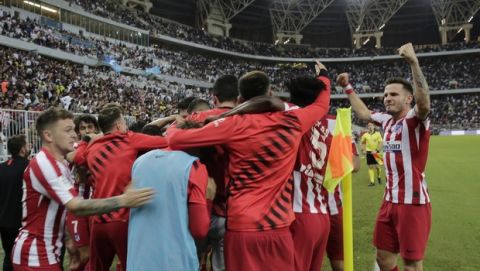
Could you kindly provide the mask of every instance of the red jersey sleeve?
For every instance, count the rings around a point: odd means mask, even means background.
[[[188,197],[189,227],[192,236],[202,239],[207,235],[210,223],[210,214],[209,216],[207,201],[205,196],[208,182],[208,174],[205,166],[197,160],[192,165],[189,178],[188,189]]]
[[[189,178],[188,189],[188,202],[190,203],[207,204],[205,194],[206,196],[206,192],[208,181],[208,175],[207,171],[206,166],[201,164],[197,159],[192,165]]]
[[[236,121],[237,115],[232,117],[222,118],[208,124],[202,128],[194,129],[181,129],[173,127],[167,128],[167,140],[170,147],[175,150],[197,147],[215,145],[222,144],[238,136],[237,129],[240,124]]]
[[[315,123],[315,122],[319,120],[328,113],[330,100],[330,81],[327,76],[320,75],[317,79],[322,81],[325,85],[325,89],[321,91],[314,102],[310,105],[303,108],[291,110],[294,114],[296,114],[300,121],[302,128],[303,133],[309,130]]]
[[[136,149],[140,151],[146,151],[154,149],[160,149],[168,147],[167,141],[165,137],[159,136],[155,136],[147,135],[139,133],[134,133],[132,132],[130,136],[130,144]]]
[[[73,163],[76,165],[80,166],[82,165],[86,165],[86,150],[88,146],[88,143],[84,141],[81,141],[78,146],[76,150],[75,155],[73,159]]]

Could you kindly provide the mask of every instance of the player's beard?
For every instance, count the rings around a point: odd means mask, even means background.
[[[401,108],[397,108],[399,107],[392,104],[388,105],[385,105],[385,107],[387,114],[394,116],[395,115],[402,111]]]

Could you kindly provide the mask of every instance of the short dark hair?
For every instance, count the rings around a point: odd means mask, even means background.
[[[195,98],[196,97],[191,96],[189,97],[187,97],[181,100],[177,105],[177,107],[179,111],[182,110],[187,110],[187,109],[190,104]]]
[[[199,106],[204,105],[205,105],[210,108],[210,104],[206,101],[202,99],[194,99],[190,104],[187,109],[187,113],[190,114],[196,111]]]
[[[313,77],[301,76],[303,77],[297,77],[292,79],[285,84],[290,94],[290,101],[294,104],[303,107],[307,106],[313,103],[316,99],[320,92],[326,88],[325,84],[321,81]]]
[[[51,107],[46,110],[42,112],[39,116],[36,121],[36,127],[37,133],[40,137],[42,133],[42,132],[48,128],[48,126],[60,120],[67,119],[74,119],[74,115],[70,112],[60,107]]]
[[[396,84],[401,84],[405,90],[406,90],[411,94],[413,95],[413,91],[414,92],[412,84],[407,80],[403,78],[399,77],[391,77],[393,78],[389,78],[385,81],[385,85]]]
[[[97,119],[92,115],[86,114],[82,114],[84,115],[77,116],[74,120],[75,127],[75,131],[78,135],[79,131],[81,121],[82,122],[86,123],[90,123],[94,125],[97,130],[99,130],[99,127]]]
[[[167,130],[164,128],[162,128],[158,126],[154,125],[147,125],[142,128],[141,133],[148,135],[161,135]]]
[[[270,83],[268,76],[264,72],[260,71],[252,71],[243,75],[239,80],[238,84],[239,92],[241,96],[244,100],[248,100],[254,97],[265,95],[267,94]]]
[[[122,114],[123,114],[123,110],[121,106],[115,103],[107,103],[107,104],[103,106],[103,107],[99,113],[98,118],[98,122],[99,126],[103,133],[106,133],[110,131],[113,127],[116,121],[121,118]]]
[[[211,93],[218,98],[219,102],[232,101],[236,101],[236,100],[238,96],[238,80],[236,76],[232,75],[223,75],[216,80],[213,86]]]
[[[138,121],[137,121],[132,124],[128,127],[129,130],[136,133],[140,133],[141,132],[143,127],[147,124],[145,121],[140,120]]]
[[[11,137],[10,137],[7,142],[7,148],[12,157],[16,157],[19,156],[19,155],[21,148],[27,145],[26,139],[25,135],[15,135]]]

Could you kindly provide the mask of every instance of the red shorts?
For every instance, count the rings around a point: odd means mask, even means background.
[[[127,222],[121,221],[114,221],[116,222],[100,223],[91,223],[90,244],[90,253],[89,270],[102,271],[108,271],[113,261],[115,255],[117,255],[121,266],[126,266],[127,248],[128,220]]]
[[[16,271],[62,271],[62,268],[60,264],[51,265],[44,267],[30,267],[21,265],[13,264],[13,270]]]
[[[294,268],[294,246],[291,234],[288,227],[280,229],[265,231],[246,232],[232,231],[227,230],[225,236],[224,252],[225,258],[225,269],[231,271],[263,271],[267,270],[284,271],[292,271]]]
[[[403,259],[414,261],[423,260],[429,236],[431,225],[431,204],[422,205],[400,204],[396,204],[384,201],[379,211],[376,222],[373,243],[376,248],[395,253],[399,252]]]
[[[330,229],[329,214],[311,214],[295,213],[296,220],[292,224],[290,227],[294,243],[295,253],[294,265],[295,263],[295,270],[302,271],[314,271],[321,270],[322,264]]]
[[[335,215],[330,215],[330,231],[328,239],[327,248],[327,255],[330,260],[335,260],[342,261],[344,260],[343,241],[343,208],[338,208],[339,213]]]
[[[72,213],[68,212],[66,220],[66,228],[73,241],[75,247],[79,247],[88,246],[90,241],[89,224],[89,217],[81,216],[77,216]]]

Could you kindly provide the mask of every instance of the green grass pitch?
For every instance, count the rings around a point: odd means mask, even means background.
[[[454,270],[465,271],[480,270],[480,172],[476,172],[480,167],[480,136],[460,136],[442,137],[436,136],[431,138],[426,175],[430,197],[432,202],[432,227],[423,270],[448,271]],[[353,175],[353,208],[354,262],[355,270],[364,271],[373,270],[375,251],[372,245],[373,228],[377,212],[381,204],[385,184],[368,187],[368,176],[366,162],[362,158],[360,171]],[[322,270],[330,270],[327,259]]]
[[[480,136],[456,136],[452,137],[432,137],[431,141],[426,175],[432,204],[432,228],[424,266],[424,270],[444,271],[476,271],[480,269]],[[362,167],[360,171],[353,176],[354,240],[354,262],[355,270],[364,271],[373,270],[375,252],[371,243],[374,223],[377,212],[380,205],[384,187],[383,184],[368,188],[368,175],[366,169],[365,160],[361,160]],[[326,259],[323,270],[330,270]],[[0,250],[0,263],[3,262],[3,250]]]

